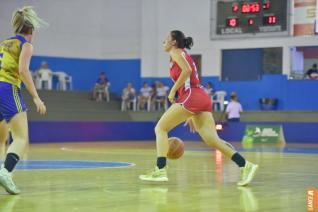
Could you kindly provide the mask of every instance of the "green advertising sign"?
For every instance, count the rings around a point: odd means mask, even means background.
[[[243,137],[242,141],[244,145],[255,144],[263,144],[274,143],[285,142],[285,140],[282,126],[280,125],[247,125],[245,131],[244,137]]]

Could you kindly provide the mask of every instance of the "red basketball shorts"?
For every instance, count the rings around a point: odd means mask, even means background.
[[[212,101],[210,97],[203,89],[199,88],[190,88],[190,89],[186,91],[183,95],[178,98],[177,103],[181,104],[185,109],[193,113],[206,112],[212,112]]]

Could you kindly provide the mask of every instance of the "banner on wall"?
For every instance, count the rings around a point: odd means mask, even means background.
[[[283,127],[280,125],[247,125],[246,127],[244,136],[242,140],[243,146],[244,147],[252,147],[254,143],[255,144],[283,144],[285,143],[285,139],[283,131]]]
[[[294,0],[294,36],[309,36],[314,35],[315,31],[315,27],[317,29],[315,26],[316,16],[316,5],[318,1],[314,0]]]

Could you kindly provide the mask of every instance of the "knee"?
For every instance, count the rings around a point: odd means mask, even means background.
[[[210,146],[215,147],[217,142],[218,142],[219,138],[217,135],[213,135],[212,133],[200,133],[200,135],[203,140],[206,144]]]
[[[13,142],[16,142],[24,145],[28,144],[28,133],[21,133],[17,134],[12,134],[12,138]]]
[[[28,138],[16,137],[17,138],[13,138],[13,142],[16,142],[21,144],[22,145],[27,145],[28,143]]]
[[[155,128],[155,134],[162,133],[163,132],[167,132],[167,130],[162,126],[163,125],[157,124]]]

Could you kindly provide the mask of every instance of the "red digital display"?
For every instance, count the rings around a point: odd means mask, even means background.
[[[238,25],[238,18],[230,18],[228,19],[227,20],[227,26],[232,27],[237,27]]]
[[[268,19],[268,24],[276,24],[277,23],[277,19],[276,16],[269,16]]]
[[[280,35],[290,35],[290,29],[289,22],[290,18],[290,11],[293,5],[290,0],[210,0],[214,4],[210,4],[212,13],[211,14],[211,38],[212,40],[220,38],[238,38],[261,37],[265,35],[273,36]],[[308,0],[301,0],[304,1],[310,1]],[[297,1],[302,1],[300,0],[294,0]]]
[[[239,12],[239,5],[238,4],[234,4],[233,3],[232,8],[233,13],[235,13]]]
[[[254,25],[255,22],[254,19],[250,18],[249,20],[248,18],[248,25]]]
[[[275,16],[266,16],[268,17],[264,17],[263,24],[266,25],[275,25],[277,22],[277,17]]]
[[[244,13],[259,13],[260,11],[260,3],[256,3],[258,2],[254,3],[246,3],[242,4],[241,9],[243,14]]]
[[[267,10],[270,9],[270,5],[271,7],[270,2],[265,2],[263,5],[263,9]]]

